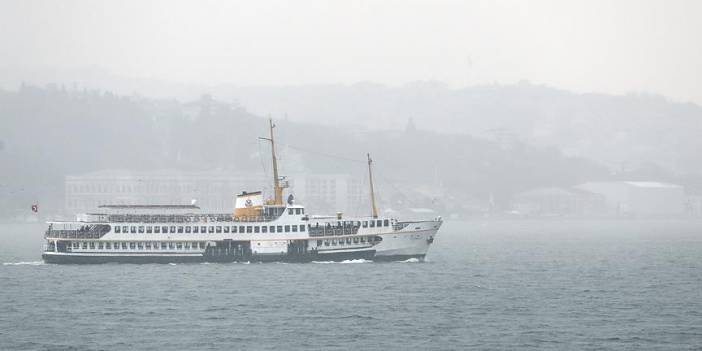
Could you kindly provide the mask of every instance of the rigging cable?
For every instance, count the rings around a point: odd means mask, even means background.
[[[349,158],[347,157],[330,154],[316,151],[313,151],[302,148],[288,144],[286,144],[285,143],[286,147],[299,151],[317,155],[326,157],[331,158],[348,161],[351,162],[366,163],[368,161],[362,160]]]

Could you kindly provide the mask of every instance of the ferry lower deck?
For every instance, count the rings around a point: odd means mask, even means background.
[[[42,258],[46,263],[66,263],[70,264],[91,263],[156,263],[221,262],[270,262],[274,261],[289,262],[338,261],[359,259],[383,261],[416,258],[422,259],[432,241],[440,222],[418,222],[411,226],[403,225],[401,230],[379,227],[376,234],[360,233],[347,234],[343,231],[331,231],[329,235],[299,238],[271,237],[266,238],[251,236],[245,238],[216,240],[199,236],[190,239],[176,238],[149,240],[149,235],[141,236],[138,240],[106,235],[100,238],[90,236],[74,237],[62,235],[58,237],[47,237]]]

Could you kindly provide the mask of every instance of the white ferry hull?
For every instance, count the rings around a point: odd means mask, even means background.
[[[119,254],[97,253],[63,253],[45,252],[42,256],[43,261],[47,263],[60,264],[93,264],[116,263],[130,263],[135,264],[158,263],[166,264],[171,263],[197,263],[206,262],[205,256],[201,254],[162,254],[158,255],[150,254]]]
[[[242,257],[230,256],[208,256],[201,254],[163,254],[157,255],[145,253],[141,254],[114,254],[92,253],[63,253],[45,252],[42,256],[43,262],[55,264],[97,264],[114,263],[143,264],[154,263],[158,264],[181,263],[199,263],[210,262],[214,263],[231,262],[281,262],[300,263],[320,261],[326,262],[330,261],[339,262],[349,260],[373,260],[376,250],[360,250],[349,252],[337,252],[309,253],[301,255],[259,254]]]
[[[379,261],[395,261],[413,258],[424,259],[429,248],[433,242],[441,224],[441,221],[428,221],[424,222],[411,222],[408,227],[400,231],[381,235],[383,239],[379,244],[375,246],[376,252],[374,260]]]

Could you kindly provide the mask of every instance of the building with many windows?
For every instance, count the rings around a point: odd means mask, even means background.
[[[104,170],[82,175],[66,176],[65,181],[65,208],[67,213],[90,212],[101,205],[170,204],[190,204],[194,199],[204,211],[226,213],[231,212],[234,207],[234,195],[246,191],[267,190],[266,182],[270,176],[262,173],[196,172],[163,171],[149,172],[135,172],[123,170]],[[289,178],[290,184],[288,191],[294,195],[296,202],[305,204],[312,213],[333,214],[337,211],[349,214],[366,214],[368,205],[368,185],[362,177],[345,174],[297,174]]]
[[[204,211],[230,213],[234,207],[234,195],[243,191],[261,189],[265,180],[262,174],[238,174],[226,172],[184,172],[174,171],[136,172],[121,170],[105,170],[82,175],[70,176],[65,177],[65,208],[68,213],[90,212],[100,205],[165,204],[190,204],[194,199]]]
[[[360,177],[348,174],[299,174],[292,177],[291,186],[291,190],[297,200],[306,205],[306,206],[311,213],[330,214],[329,211],[336,211],[351,214],[366,214],[368,199],[368,184]]]

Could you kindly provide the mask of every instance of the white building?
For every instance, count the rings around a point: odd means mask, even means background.
[[[364,182],[362,178],[347,174],[299,174],[291,177],[291,191],[299,202],[305,205],[310,213],[328,214],[331,215],[336,211],[345,213],[351,215],[359,215],[364,214],[368,207],[368,185]]]
[[[579,185],[576,188],[603,195],[606,201],[608,212],[615,215],[680,215],[685,213],[686,197],[682,186],[674,184],[657,182],[629,181],[621,181],[619,182],[590,182]]]
[[[170,204],[190,204],[194,198],[203,211],[227,213],[234,209],[234,196],[244,191],[254,191],[263,190],[265,195],[270,192],[271,175],[257,174],[236,174],[219,171],[213,172],[181,172],[169,170],[150,172],[135,172],[124,170],[105,170],[81,175],[65,177],[65,210],[70,214],[94,211],[99,205]],[[290,182],[290,188],[286,190],[286,194],[292,193],[298,203],[305,204],[311,213],[334,215],[338,211],[350,215],[366,214],[369,206],[368,193],[368,185],[363,178],[345,174],[298,174],[287,178]]]
[[[87,174],[75,176],[66,176],[65,181],[65,208],[68,213],[77,213],[93,211],[100,205],[161,204],[191,204],[191,200],[197,200],[197,204],[205,211],[230,213],[234,207],[234,195],[243,191],[252,191],[262,189],[267,179],[261,174],[235,174],[224,172],[204,172],[190,173],[167,170],[151,172],[135,172],[123,170],[105,170]]]

